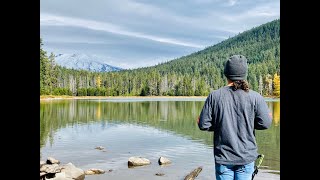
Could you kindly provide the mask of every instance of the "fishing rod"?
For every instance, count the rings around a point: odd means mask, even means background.
[[[255,170],[254,171],[252,175],[252,179],[250,180],[253,180],[255,176],[258,172],[258,170],[260,166],[262,163],[264,156],[263,154],[259,154],[256,161],[258,161],[254,167]]]

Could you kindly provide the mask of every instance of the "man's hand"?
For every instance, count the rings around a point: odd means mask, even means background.
[[[200,115],[197,119],[197,124],[199,124]]]

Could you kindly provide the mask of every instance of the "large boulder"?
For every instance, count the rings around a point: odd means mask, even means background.
[[[135,157],[130,157],[128,161],[128,166],[140,166],[147,165],[151,164],[150,160],[146,159],[147,158]]]
[[[65,173],[65,177],[68,178],[72,178],[74,180],[84,180],[85,176],[85,174],[84,170],[81,169],[76,167],[71,163],[67,163],[69,164],[62,165],[61,168],[61,172],[64,172]]]
[[[159,165],[161,165],[170,164],[171,162],[168,158],[162,157],[160,157],[158,161]]]

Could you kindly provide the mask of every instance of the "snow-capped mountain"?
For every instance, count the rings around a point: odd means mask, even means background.
[[[94,55],[80,54],[59,54],[55,56],[55,62],[59,65],[68,68],[73,69],[94,71],[97,72],[102,72],[119,71],[123,69],[118,67],[117,67],[109,65],[110,64],[103,63],[100,57]]]

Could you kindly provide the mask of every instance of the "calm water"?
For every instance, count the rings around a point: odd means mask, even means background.
[[[107,171],[111,169],[114,171],[99,175],[86,176],[86,179],[164,179],[182,179],[191,171],[200,166],[204,167],[197,179],[214,179],[213,141],[213,133],[200,131],[195,123],[204,103],[205,98],[191,99],[179,99],[165,98],[161,99],[139,98],[126,98],[124,99],[102,99],[80,100],[45,100],[40,102],[40,122],[41,126],[40,133],[40,157],[43,161],[49,156],[55,157],[63,164],[71,162],[81,169],[99,168]],[[269,170],[280,171],[280,101],[267,101],[268,105],[273,114],[273,123],[270,129],[262,131],[256,131],[259,152],[265,155],[262,166]],[[127,163],[130,156],[140,156],[149,159],[152,164],[147,166],[132,168],[128,168]],[[255,179],[279,179],[279,175],[268,173],[262,169]],[[168,157],[173,163],[166,166],[159,166],[157,161],[160,156]],[[96,145],[105,147],[105,151],[95,149]],[[164,176],[155,176],[156,173],[164,173]]]

